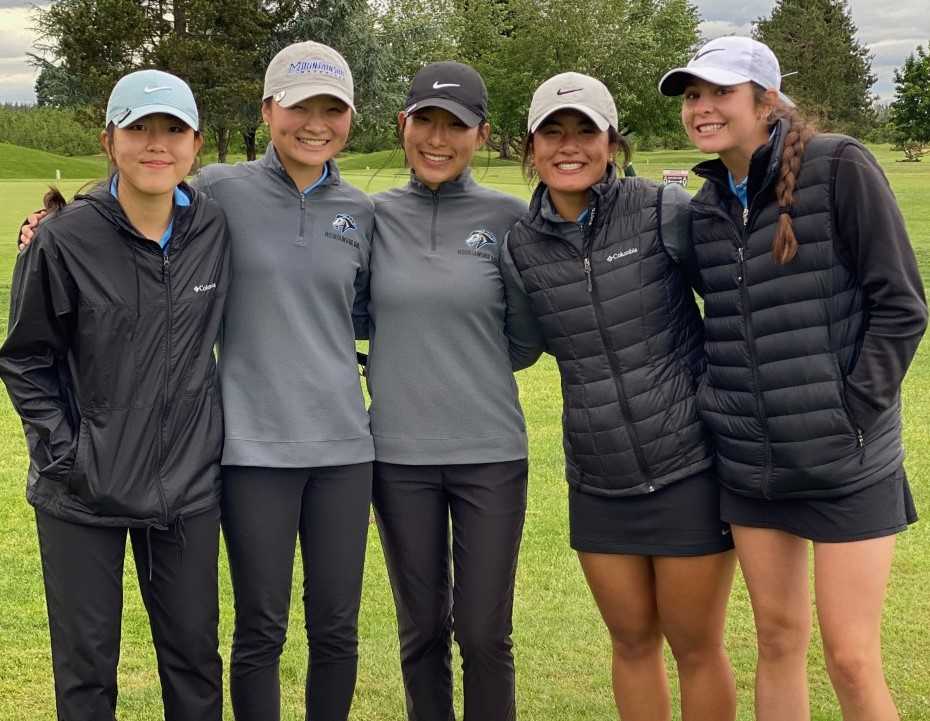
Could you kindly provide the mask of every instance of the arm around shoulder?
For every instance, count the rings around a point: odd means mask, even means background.
[[[521,277],[510,255],[508,245],[509,233],[505,236],[500,255],[501,272],[504,284],[506,305],[505,333],[508,339],[511,362],[514,372],[532,366],[545,349],[544,337],[532,307]]]

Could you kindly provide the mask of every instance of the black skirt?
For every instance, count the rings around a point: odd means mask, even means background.
[[[570,486],[569,493],[569,518],[571,547],[580,552],[659,556],[693,556],[714,554],[732,549],[733,544],[728,525],[720,521],[719,506],[719,483],[713,472],[705,471],[674,483],[653,493],[634,496],[608,497],[581,492]]]
[[[904,468],[902,467],[888,477],[847,495],[828,498],[771,500],[741,496],[725,488],[721,488],[721,518],[734,525],[776,529],[816,542],[847,542],[871,539],[896,534],[917,520],[917,513]]]

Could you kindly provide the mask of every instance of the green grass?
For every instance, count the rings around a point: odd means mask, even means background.
[[[60,171],[60,177],[65,180],[74,179],[89,179],[102,177],[106,174],[107,166],[104,156],[74,157],[61,156],[29,148],[0,143],[0,179],[31,179],[52,180],[56,179],[56,171]]]
[[[563,477],[560,424],[561,404],[557,371],[549,358],[518,375],[530,433],[531,469],[529,504],[518,578],[514,632],[520,716],[525,721],[603,721],[616,718],[610,691],[608,639],[568,544],[566,486]],[[32,510],[23,497],[26,458],[20,425],[3,393],[0,397],[0,721],[29,721],[54,718],[47,624]],[[922,521],[900,536],[884,619],[886,672],[904,721],[930,721],[930,523]],[[393,608],[379,542],[372,526],[367,560],[360,634],[360,669],[353,721],[401,721],[404,717]],[[121,669],[120,718],[144,721],[162,718],[159,690],[147,622],[132,571],[127,572]],[[907,380],[904,393],[908,469],[917,503],[926,511],[930,490],[930,401],[930,344],[924,342]],[[926,279],[930,282],[930,163],[900,164],[886,148],[876,149],[898,196]],[[35,181],[1,180],[0,246],[0,332],[5,322],[17,228],[23,216],[36,205],[45,187],[42,170]],[[751,612],[742,579],[736,578],[728,616],[727,643],[738,678],[740,721],[752,719],[752,682],[755,654]],[[293,603],[289,636],[282,663],[283,719],[301,720],[306,656],[301,603]],[[840,719],[816,638],[809,657],[813,717],[818,721]],[[374,171],[374,158],[355,156],[344,174],[349,181],[372,192],[404,181],[405,172]],[[700,156],[684,151],[640,154],[635,160],[639,173],[656,179],[664,168],[690,167]],[[482,182],[526,198],[530,192],[515,167],[477,168],[476,177]],[[233,616],[228,575],[223,557],[221,643],[227,660]],[[301,598],[299,570],[292,597]],[[457,678],[457,708],[461,713],[460,674]],[[0,146],[0,177],[4,166],[6,148]],[[64,191],[73,191],[80,182],[65,182]],[[28,169],[16,168],[18,178]]]

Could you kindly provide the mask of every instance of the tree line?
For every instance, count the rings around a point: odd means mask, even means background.
[[[42,107],[63,108],[90,127],[100,128],[108,92],[118,77],[140,67],[160,67],[187,79],[199,101],[204,128],[223,161],[231,143],[252,159],[261,144],[260,104],[265,66],[277,51],[296,40],[318,40],[339,49],[347,59],[355,77],[357,115],[349,149],[364,152],[393,146],[396,112],[401,109],[409,81],[421,66],[434,60],[453,59],[472,64],[484,76],[490,95],[491,146],[504,158],[514,157],[525,132],[525,115],[534,87],[546,77],[570,68],[602,79],[616,98],[622,129],[632,134],[637,147],[682,147],[686,142],[680,128],[678,101],[660,96],[655,85],[665,69],[685,64],[701,38],[697,8],[685,0],[426,0],[60,0],[34,13],[40,40],[30,58],[41,69],[36,85],[37,102]],[[781,60],[784,72],[799,71],[786,79],[785,89],[822,129],[866,135],[876,126],[870,52],[859,43],[846,0],[778,0],[769,16],[756,19],[754,35],[771,46]]]

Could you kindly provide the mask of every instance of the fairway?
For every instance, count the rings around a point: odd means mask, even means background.
[[[530,437],[529,500],[518,574],[513,635],[517,669],[518,710],[521,721],[603,721],[617,719],[610,688],[609,639],[583,579],[576,556],[568,546],[567,491],[563,470],[560,384],[554,362],[547,357],[518,376]],[[0,721],[35,721],[55,718],[47,623],[33,513],[24,494],[27,460],[20,422],[3,391],[0,395]],[[930,721],[930,377],[930,341],[923,342],[904,389],[906,463],[917,505],[926,517],[899,537],[884,619],[885,670],[903,721]],[[405,717],[393,605],[376,528],[371,525],[360,624],[359,675],[352,721],[403,721]],[[120,718],[135,721],[163,719],[154,655],[131,556],[127,556],[122,650],[120,668]],[[43,158],[41,163],[13,162],[11,146],[0,145],[0,329],[5,337],[11,271],[16,258],[15,240],[22,217],[37,206],[56,169],[55,159]],[[926,284],[930,283],[930,163],[899,163],[900,154],[876,148],[903,210]],[[727,645],[737,676],[740,721],[753,719],[752,696],[755,650],[752,615],[742,579],[737,574],[728,614]],[[289,638],[282,661],[282,718],[291,721],[303,718],[306,655],[300,565],[295,570]],[[342,177],[368,193],[405,182],[406,174],[380,154],[373,158],[348,158]],[[815,630],[809,669],[812,715],[817,721],[833,721],[841,717],[828,680]],[[474,171],[477,181],[526,199],[530,193],[516,166],[479,162]],[[664,168],[688,168],[702,158],[690,151],[641,153],[634,158],[638,173],[658,180]],[[230,583],[223,553],[221,557],[221,652],[228,662],[233,616]],[[85,159],[67,166],[76,173],[104,168],[99,159]],[[68,196],[84,182],[65,172],[62,188]],[[456,657],[456,714],[461,717],[461,671]],[[695,191],[699,184],[694,177],[688,190]],[[227,701],[226,718],[233,718]]]

